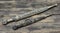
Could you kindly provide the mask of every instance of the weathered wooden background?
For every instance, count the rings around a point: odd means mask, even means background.
[[[56,15],[49,17],[44,20],[38,22],[34,24],[21,28],[15,31],[16,30],[12,30],[11,26],[12,26],[19,23],[21,21],[17,22],[11,23],[6,26],[3,26],[2,23],[3,21],[2,20],[8,19],[15,16],[16,15],[20,15],[28,12],[34,9],[37,9],[43,7],[52,5],[57,3],[59,5],[57,7],[53,8],[42,14],[36,15],[31,17],[34,18],[38,16],[45,16],[51,14],[59,14],[60,12],[60,0],[0,0],[0,33],[60,33],[60,15]]]

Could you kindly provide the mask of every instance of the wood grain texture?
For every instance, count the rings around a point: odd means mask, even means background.
[[[38,22],[38,23],[33,24],[19,29],[15,31],[16,30],[12,30],[12,26],[15,25],[19,25],[17,24],[22,23],[20,21],[8,24],[7,26],[2,25],[3,20],[2,22],[2,20],[8,19],[12,17],[15,17],[15,15],[20,15],[28,12],[36,8],[38,9],[39,8],[52,5],[56,3],[58,3],[58,6],[49,10],[46,12],[45,13],[33,16],[30,18],[34,18],[38,16],[46,16],[46,15],[54,13],[55,14],[59,14],[60,12],[60,0],[27,0],[29,1],[25,0],[16,0],[18,1],[14,0],[1,0],[0,3],[0,33],[60,33],[60,15],[55,15],[50,17]],[[21,6],[22,5],[24,6]],[[18,6],[18,7],[17,8],[17,6]],[[2,18],[2,16],[3,16],[3,17]],[[23,20],[22,19],[22,21],[23,21]]]

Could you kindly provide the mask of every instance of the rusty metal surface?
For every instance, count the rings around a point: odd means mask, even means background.
[[[55,13],[53,14],[59,14],[60,12],[60,0],[27,0],[29,1],[25,0],[1,0],[0,3],[0,33],[60,33],[60,15],[58,15],[52,16],[43,20],[31,25],[21,28],[17,30],[13,30],[11,27],[15,25],[17,25],[22,22],[21,21],[23,22],[23,20],[20,21],[11,23],[5,26],[3,25],[2,24],[3,20],[2,22],[3,19],[8,19],[12,17],[15,17],[15,15],[20,15],[28,12],[36,8],[38,9],[39,8],[52,5],[53,4],[58,3],[58,6],[49,10],[46,12],[45,13],[33,16],[30,18],[35,18],[39,16],[45,16],[51,14]],[[23,6],[22,7],[22,5],[23,5]]]

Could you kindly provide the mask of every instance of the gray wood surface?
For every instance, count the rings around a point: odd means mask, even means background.
[[[60,0],[0,0],[0,33],[60,33],[60,15],[55,15],[47,18],[34,24],[21,28],[17,30],[13,30],[12,27],[12,26],[17,25],[20,23],[22,23],[20,22],[24,20],[22,20],[17,22],[11,23],[5,26],[3,25],[2,24],[3,21],[2,20],[8,19],[12,17],[15,17],[15,15],[20,15],[28,12],[32,10],[38,8],[36,9],[43,7],[52,5],[56,3],[58,4],[58,6],[49,10],[46,12],[45,13],[33,16],[30,18],[35,18],[39,16],[45,16],[51,14],[60,14]]]

